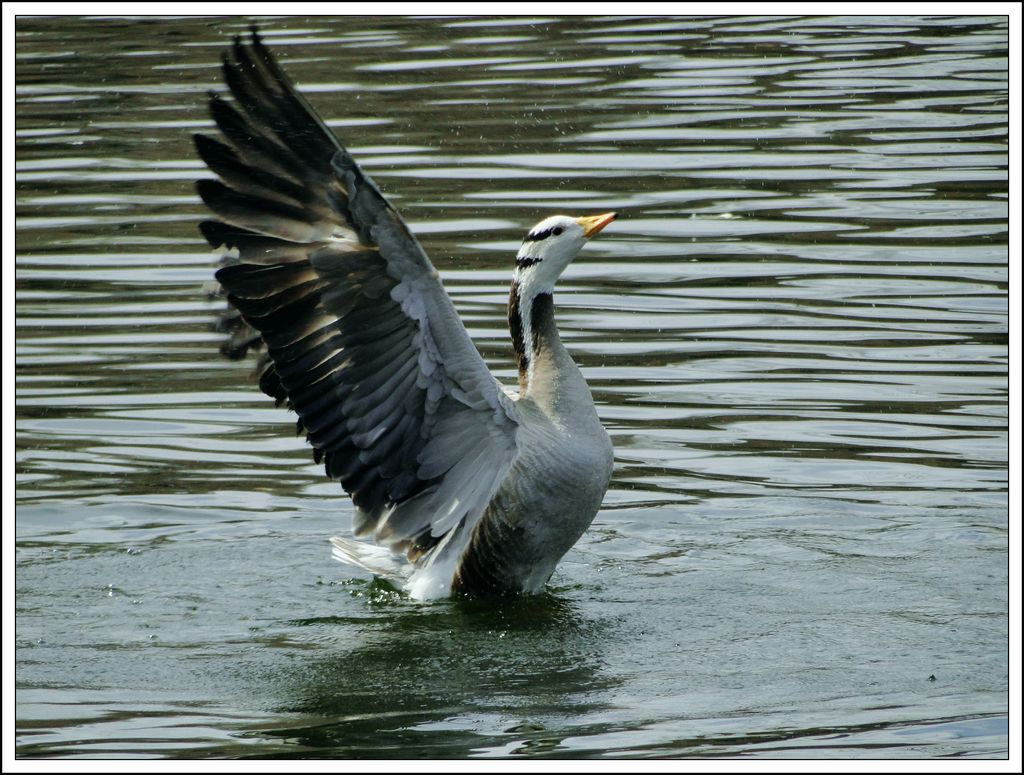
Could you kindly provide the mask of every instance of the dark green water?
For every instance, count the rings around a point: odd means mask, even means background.
[[[192,185],[204,173],[189,136],[209,125],[204,94],[219,85],[219,52],[248,19],[20,19],[16,26],[16,573],[17,756],[107,757],[1004,757],[1008,749],[1007,238],[1007,24],[999,17],[448,18],[260,18],[285,67],[419,234],[489,364],[509,384],[515,377],[503,314],[514,252],[525,229],[551,213],[622,213],[566,274],[555,301],[565,340],[584,369],[616,448],[616,472],[602,512],[540,597],[507,602],[415,604],[330,559],[328,536],[348,530],[352,505],[291,434],[292,422],[252,385],[249,364],[220,361],[204,286],[216,261],[195,229],[205,214]]]

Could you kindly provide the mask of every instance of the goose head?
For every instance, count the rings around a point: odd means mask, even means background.
[[[516,257],[516,272],[521,294],[527,297],[553,293],[555,283],[586,242],[617,217],[615,211],[598,215],[578,217],[556,215],[546,218],[534,226],[525,237]]]

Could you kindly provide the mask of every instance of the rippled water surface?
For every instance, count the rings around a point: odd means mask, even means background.
[[[17,23],[16,554],[17,753],[24,757],[259,756],[292,757],[1005,757],[1007,749],[1007,276],[1007,24],[1001,17],[483,18],[264,18],[258,21],[285,67],[419,234],[491,368],[510,384],[515,376],[504,317],[513,254],[525,229],[553,212],[622,214],[571,266],[555,298],[564,338],[586,374],[617,452],[613,483],[594,525],[556,571],[547,594],[519,601],[414,603],[330,558],[328,536],[349,529],[352,504],[311,459],[290,418],[252,385],[250,363],[220,360],[210,322],[218,305],[204,294],[216,259],[195,228],[205,214],[192,185],[203,174],[190,134],[209,127],[205,92],[220,85],[219,53],[248,19],[19,19]]]

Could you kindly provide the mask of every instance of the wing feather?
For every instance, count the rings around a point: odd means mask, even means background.
[[[295,411],[319,462],[352,496],[358,510],[352,524],[357,535],[369,535],[421,565],[436,561],[438,553],[461,547],[511,465],[516,449],[518,410],[491,375],[460,320],[429,259],[397,213],[295,88],[254,31],[248,44],[236,39],[222,66],[232,101],[211,94],[209,107],[223,139],[196,136],[196,150],[219,179],[198,181],[197,190],[216,218],[199,225],[210,246],[238,250],[215,274],[236,314],[227,316],[223,328],[233,334],[224,351],[238,356],[258,342],[267,348],[260,388]]]

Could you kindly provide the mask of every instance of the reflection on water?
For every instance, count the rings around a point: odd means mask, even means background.
[[[419,234],[484,356],[500,379],[515,382],[504,314],[512,259],[524,229],[549,213],[619,211],[621,217],[567,271],[556,300],[564,338],[584,370],[616,448],[616,475],[596,524],[560,566],[549,594],[497,606],[452,601],[419,608],[331,561],[326,537],[346,528],[352,508],[290,432],[292,421],[253,387],[249,364],[218,360],[208,284],[214,260],[195,227],[205,215],[192,185],[205,174],[189,135],[208,126],[205,92],[220,87],[219,52],[249,19],[19,19],[16,26],[16,393],[18,749],[22,756],[1004,756],[1007,743],[1007,21],[1001,17],[750,17],[266,18],[259,23],[289,72]]]
[[[568,723],[606,708],[608,695],[623,679],[608,673],[601,654],[611,623],[588,620],[570,601],[549,593],[528,600],[456,601],[425,606],[405,604],[395,611],[393,593],[374,588],[359,591],[389,611],[386,619],[328,617],[290,622],[289,626],[305,628],[293,636],[322,646],[293,668],[254,677],[265,683],[282,710],[319,721],[310,727],[290,723],[281,730],[263,730],[264,735],[283,737],[309,750],[332,750],[332,755],[351,757],[408,757],[410,752],[447,758],[487,747],[484,739],[466,729],[494,724],[494,716],[506,719],[507,734],[528,732],[529,740],[552,737],[546,722],[553,717]]]

